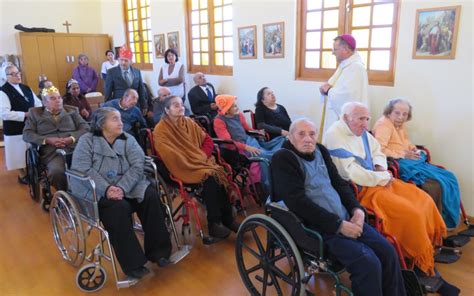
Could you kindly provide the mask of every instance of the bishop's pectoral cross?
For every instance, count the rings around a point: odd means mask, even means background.
[[[67,32],[67,33],[71,33],[69,31],[69,26],[72,26],[72,24],[70,24],[66,19],[66,22],[61,25],[66,26]]]

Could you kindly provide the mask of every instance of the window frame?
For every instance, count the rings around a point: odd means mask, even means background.
[[[306,19],[307,13],[306,4],[306,0],[297,0],[297,29],[296,40],[297,44],[296,53],[296,67],[295,80],[320,81],[327,81],[336,69],[313,69],[305,67],[306,37],[305,39],[306,29]],[[369,85],[374,85],[393,86],[395,79],[395,72],[397,56],[399,25],[401,0],[393,0],[389,1],[380,1],[375,4],[373,0],[369,3],[370,7],[386,3],[394,3],[393,21],[391,26],[393,29],[391,41],[390,54],[389,70],[371,70],[367,69]],[[367,6],[369,4],[360,4],[354,5],[352,0],[341,0],[339,8],[339,22],[337,30],[339,35],[345,32],[351,33],[353,29],[351,25],[353,16],[352,12],[354,8]],[[371,29],[381,27],[387,27],[387,25],[372,25],[371,23],[367,26],[356,27],[357,29],[366,28]],[[370,33],[368,53],[372,50],[379,49],[375,47],[370,47],[371,37]],[[349,2],[350,11],[346,12],[346,6]],[[370,66],[370,54],[368,54],[367,61]],[[373,11],[373,7],[371,10],[371,18]],[[323,46],[321,43],[321,52]]]
[[[190,73],[202,72],[211,75],[233,76],[233,66],[221,66],[215,65],[215,56],[216,54],[214,41],[216,37],[214,27],[215,23],[214,16],[214,0],[207,0],[208,28],[208,40],[209,65],[206,66],[202,65],[193,65],[193,55],[192,18],[192,0],[186,0],[185,3],[186,15],[185,19],[186,25],[186,34],[187,46],[186,50],[187,62],[187,72]],[[233,21],[234,17],[232,14],[232,40],[234,40],[234,34],[235,36]],[[233,45],[232,52],[234,64],[235,63],[234,52],[234,47]],[[229,37],[223,34],[221,38]],[[233,2],[229,5],[233,6]],[[221,23],[225,23],[223,19]],[[223,50],[224,54],[227,51]]]
[[[127,0],[122,1],[124,16],[124,21],[126,42],[127,46],[131,49],[134,55],[133,64],[134,67],[143,70],[153,70],[153,40],[151,40],[151,46],[149,49],[151,53],[150,56],[150,63],[144,63],[144,54],[145,56],[144,47],[144,43],[142,39],[137,42],[140,48],[140,63],[136,62],[136,54],[135,50],[131,48],[130,44],[130,40],[129,35],[130,37],[128,14],[128,9]],[[141,9],[142,7],[141,2],[146,0],[135,0],[137,4],[137,11],[138,31],[140,36],[143,36],[142,22],[143,20],[141,13]],[[151,0],[148,5],[149,8],[151,13]],[[151,19],[151,15],[144,19],[148,19],[152,20]],[[151,31],[151,28],[147,29]]]

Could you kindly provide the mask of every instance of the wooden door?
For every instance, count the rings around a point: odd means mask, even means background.
[[[71,59],[69,51],[69,41],[68,37],[64,36],[54,36],[54,47],[56,66],[58,78],[58,84],[56,85],[62,94],[66,93],[65,92],[65,86],[68,80],[70,79],[72,71],[71,68]]]
[[[56,62],[54,45],[53,36],[38,36],[37,39],[38,51],[39,55],[39,59],[41,62],[41,76],[53,82],[56,87],[63,87],[57,83],[59,83]]]
[[[31,87],[35,91],[40,80],[41,72],[41,63],[36,36],[32,35],[24,35],[20,35],[20,40],[22,56],[23,63],[22,68],[22,73],[23,82]]]

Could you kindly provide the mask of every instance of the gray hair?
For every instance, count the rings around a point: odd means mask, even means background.
[[[405,104],[409,107],[409,111],[407,119],[407,121],[411,120],[412,116],[412,107],[410,103],[406,100],[402,98],[395,98],[391,100],[390,100],[385,108],[384,107],[383,115],[387,117],[392,113],[394,109],[396,104],[401,103]]]
[[[10,69],[14,68],[18,70],[19,70],[17,66],[15,65],[10,63],[10,64],[5,67],[4,72],[5,70],[5,75],[6,75],[10,74],[8,73]]]
[[[197,72],[193,77],[193,81],[196,83],[197,83],[197,79],[198,75],[203,75],[205,74],[201,72]]]
[[[135,89],[131,88],[130,88],[128,89],[124,92],[123,98],[124,98],[130,95],[130,93],[134,92],[135,93],[136,93],[138,97],[138,93]]]
[[[358,102],[354,101],[352,102],[348,102],[344,104],[341,108],[341,115],[344,115],[351,116],[354,110],[358,107],[368,109],[368,108],[365,104]]]
[[[182,102],[182,98],[178,96],[173,95],[169,95],[171,96],[167,96],[163,101],[163,105],[165,110],[170,108],[172,99],[177,98],[181,99]]]
[[[82,58],[84,57],[88,59],[89,60],[88,56],[86,54],[82,53],[78,55],[78,61]]]
[[[297,125],[302,122],[307,123],[313,126],[314,126],[316,132],[318,132],[318,128],[317,128],[315,123],[311,120],[308,118],[304,117],[296,119],[292,122],[289,128],[289,133],[292,135],[295,130]]]
[[[113,112],[119,112],[119,111],[112,107],[101,107],[94,112],[93,115],[91,123],[91,130],[93,133],[96,132],[102,132],[106,121],[109,114]]]

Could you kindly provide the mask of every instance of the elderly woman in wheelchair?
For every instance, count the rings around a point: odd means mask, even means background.
[[[238,226],[232,214],[232,207],[227,196],[227,189],[229,182],[223,167],[217,164],[212,154],[214,146],[213,141],[193,119],[184,116],[185,111],[182,99],[176,96],[166,97],[163,103],[166,114],[155,127],[153,134],[155,149],[164,164],[171,175],[186,184],[202,184],[202,199],[206,205],[209,235],[213,238],[210,242],[214,242],[228,237],[232,231],[237,232]]]
[[[403,99],[392,99],[387,105],[384,110],[383,115],[375,124],[373,130],[373,134],[380,144],[383,153],[388,157],[396,159],[399,165],[399,171],[401,179],[407,182],[411,181],[415,183],[432,196],[438,207],[448,228],[456,228],[459,222],[460,212],[460,194],[459,185],[456,176],[451,172],[443,168],[430,164],[427,153],[411,143],[405,125],[412,117],[412,107],[409,102]]]
[[[293,122],[289,131],[289,140],[283,145],[283,149],[276,153],[272,159],[271,170],[274,201],[282,200],[289,209],[301,218],[308,228],[320,232],[324,241],[330,252],[349,272],[352,283],[352,290],[355,295],[405,295],[404,281],[395,249],[383,236],[365,222],[365,211],[356,199],[348,183],[340,177],[327,149],[320,144],[316,144],[317,138],[317,130],[314,123],[306,119],[300,119]]]
[[[160,266],[168,265],[172,246],[165,220],[163,205],[155,188],[146,178],[144,174],[144,154],[141,148],[133,137],[123,132],[123,125],[120,114],[117,110],[109,107],[97,109],[92,122],[92,132],[82,136],[78,143],[73,155],[72,170],[84,173],[94,181],[98,205],[99,217],[108,233],[117,258],[123,271],[128,277],[138,279],[150,272],[144,265],[149,261],[156,263]],[[144,233],[144,252],[142,249],[134,232],[132,216],[133,212],[137,212],[138,217],[141,221]],[[78,183],[71,179],[71,188],[75,195],[88,194]]]

